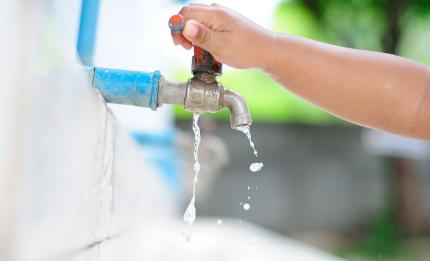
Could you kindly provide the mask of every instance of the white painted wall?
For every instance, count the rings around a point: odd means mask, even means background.
[[[140,150],[120,126],[107,108],[102,97],[91,86],[90,79],[75,58],[74,44],[70,46],[57,30],[61,23],[53,13],[48,1],[10,1],[0,8],[0,34],[7,44],[0,49],[0,154],[0,260],[50,260],[67,258],[68,253],[81,250],[92,243],[117,235],[137,221],[142,222],[172,216],[173,206],[157,173],[145,159],[145,153]],[[90,248],[77,260],[95,260],[99,253],[97,248]]]

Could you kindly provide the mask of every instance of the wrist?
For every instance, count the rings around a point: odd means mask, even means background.
[[[259,53],[262,54],[258,60],[257,68],[265,72],[270,74],[271,73],[273,68],[276,61],[276,56],[278,52],[279,54],[279,41],[280,35],[277,33],[269,31],[268,31],[264,33],[264,37],[263,38],[264,40],[259,49],[260,49]]]

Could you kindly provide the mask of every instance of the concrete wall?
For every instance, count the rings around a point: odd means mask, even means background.
[[[0,240],[0,260],[102,260],[97,243],[111,237],[116,237],[138,220],[142,222],[172,215],[172,201],[157,173],[147,161],[145,152],[141,151],[126,132],[119,126],[101,97],[91,86],[91,82],[82,67],[76,62],[73,45],[62,42],[51,16],[43,1],[11,1],[0,8],[0,34],[6,41],[0,50]]]

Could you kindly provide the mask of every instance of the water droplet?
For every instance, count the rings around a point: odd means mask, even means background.
[[[250,167],[250,171],[252,172],[256,172],[260,171],[263,166],[263,163],[259,162],[255,162],[251,164]]]
[[[250,186],[248,186],[247,189],[250,190]]]
[[[246,203],[244,205],[243,203],[243,208],[246,212],[247,211],[250,209],[250,204]]]
[[[217,220],[218,225],[221,225],[223,221],[220,219]]]
[[[249,199],[247,200],[251,200],[251,196],[246,197]]]

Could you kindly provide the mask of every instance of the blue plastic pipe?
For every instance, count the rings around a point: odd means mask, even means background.
[[[88,66],[92,66],[94,52],[97,27],[98,16],[99,12],[100,0],[82,0],[81,13],[80,21],[78,38],[77,47],[77,51],[81,61],[84,65]]]
[[[143,107],[150,107],[153,111],[157,109],[158,90],[160,78],[160,71],[150,72],[144,72],[123,70],[102,68],[94,68],[93,81],[93,86],[99,90],[106,101],[106,102],[111,103],[133,105]]]
[[[93,56],[94,55],[98,16],[99,12],[100,0],[82,0],[81,14],[77,47],[77,51],[82,63],[93,73],[93,86],[99,90],[107,102],[112,103],[133,105],[143,107],[148,107],[154,110],[157,108],[158,90],[160,75],[158,71],[152,73],[103,68],[95,68],[91,69]]]

